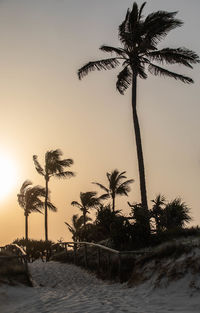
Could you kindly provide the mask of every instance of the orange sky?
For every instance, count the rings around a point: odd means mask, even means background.
[[[78,200],[80,192],[95,190],[91,182],[96,181],[106,184],[105,173],[117,168],[121,171],[126,170],[128,178],[135,179],[129,199],[123,198],[117,200],[117,207],[129,215],[127,200],[131,202],[140,201],[136,153],[131,114],[130,90],[123,97],[116,92],[115,81],[117,71],[92,73],[82,81],[78,81],[77,74],[78,68],[88,61],[105,57],[98,49],[103,44],[118,46],[117,29],[133,1],[109,0],[75,0],[36,0],[32,1],[22,0],[0,1],[0,39],[1,44],[0,61],[0,103],[1,107],[0,126],[0,152],[12,160],[17,170],[11,191],[4,199],[0,199],[0,244],[4,244],[24,235],[24,221],[23,210],[17,205],[17,194],[24,180],[29,179],[35,184],[44,184],[43,180],[35,171],[32,159],[32,154],[37,154],[42,163],[46,150],[61,148],[65,157],[75,159],[73,168],[77,177],[61,181],[51,180],[50,185],[52,202],[58,207],[58,213],[51,213],[49,217],[49,237],[54,240],[62,239],[69,240],[70,235],[63,221],[70,222],[72,214],[78,213],[78,209],[71,207],[71,201]],[[199,198],[200,162],[199,118],[200,114],[199,97],[199,65],[192,70],[174,69],[190,76],[195,80],[195,85],[189,86],[172,80],[152,77],[145,81],[139,81],[138,100],[138,110],[141,126],[146,171],[149,202],[159,193],[163,193],[169,200],[179,196],[192,208],[193,224],[200,224]],[[200,5],[199,1],[170,0],[166,1],[152,0],[147,2],[145,13],[161,9],[172,11],[179,11],[178,17],[185,21],[184,27],[171,32],[161,46],[180,47],[184,46],[195,51],[200,55],[200,44],[196,37],[200,24],[199,15]],[[30,238],[44,238],[43,216],[38,214],[30,214]],[[0,175],[1,187],[5,178]]]

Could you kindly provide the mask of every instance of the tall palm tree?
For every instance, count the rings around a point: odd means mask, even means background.
[[[87,214],[88,212],[89,214],[89,209],[98,207],[100,203],[98,198],[96,197],[97,193],[95,192],[86,192],[84,193],[80,192],[80,202],[74,201],[71,202],[71,205],[75,206],[81,210],[83,215],[83,220],[84,230],[86,230]]]
[[[28,239],[28,218],[30,213],[33,212],[37,212],[42,213],[41,210],[44,206],[44,202],[41,198],[45,198],[45,188],[38,185],[36,186],[32,186],[32,182],[28,180],[26,180],[22,185],[20,189],[20,193],[17,196],[19,205],[23,208],[25,217],[25,236],[26,242]],[[47,200],[47,205],[51,210],[56,211],[55,207],[51,202]]]
[[[192,65],[200,62],[198,55],[194,52],[185,48],[167,48],[159,49],[158,45],[163,38],[172,30],[178,27],[182,26],[183,22],[175,18],[177,12],[156,11],[150,14],[145,18],[143,16],[143,11],[146,1],[139,7],[135,1],[131,10],[128,9],[125,19],[119,27],[119,39],[122,46],[118,48],[104,45],[99,48],[104,52],[112,53],[116,55],[115,57],[89,62],[78,70],[79,79],[81,79],[93,70],[108,70],[113,69],[122,64],[122,69],[117,77],[116,88],[122,95],[130,85],[132,88],[132,110],[136,144],[140,182],[141,202],[143,207],[148,209],[148,205],[146,188],[144,163],[140,129],[136,107],[137,91],[137,82],[138,78],[147,79],[147,71],[151,74],[158,76],[171,77],[184,83],[193,83],[192,78],[165,69],[162,65],[167,64],[177,64],[192,68]],[[158,63],[159,65],[155,64],[154,61]]]
[[[111,198],[112,200],[112,211],[115,211],[115,199],[117,195],[124,195],[128,196],[128,192],[130,192],[130,187],[129,185],[135,181],[132,179],[124,181],[123,180],[127,178],[124,174],[127,172],[125,171],[120,173],[117,169],[116,169],[109,173],[107,171],[106,175],[108,180],[108,187],[106,187],[100,183],[94,182],[93,183],[100,187],[100,188],[104,190],[105,193],[98,198],[101,199],[106,199]]]
[[[49,188],[48,186],[50,178],[53,177],[61,179],[61,178],[65,178],[74,176],[74,173],[70,171],[65,171],[65,167],[69,167],[73,164],[73,160],[71,159],[61,159],[62,154],[61,150],[57,149],[58,150],[51,150],[46,152],[45,157],[45,163],[44,167],[41,166],[36,155],[33,156],[33,159],[37,172],[44,177],[45,181],[45,192],[46,190],[45,197],[45,240],[48,241],[48,216],[47,205]]]
[[[83,215],[79,216],[77,215],[79,214],[74,214],[72,217],[72,224],[70,225],[69,223],[65,222],[64,222],[68,228],[69,230],[72,234],[72,239],[75,241],[80,241],[81,239],[81,230],[84,223]],[[91,218],[86,216],[85,219],[87,224],[87,221],[91,221]]]

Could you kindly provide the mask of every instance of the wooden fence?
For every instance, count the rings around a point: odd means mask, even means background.
[[[105,259],[105,253],[107,260],[106,265],[108,272],[111,272],[111,268],[115,262],[115,269],[117,263],[117,275],[121,282],[121,278],[124,271],[123,263],[127,260],[131,263],[131,260],[135,260],[138,256],[145,255],[151,252],[150,250],[124,251],[119,251],[102,245],[89,242],[62,242],[56,244],[52,246],[52,256],[55,252],[64,251],[67,253],[71,250],[71,254],[73,250],[73,262],[78,265],[77,262],[80,251],[84,256],[84,265],[87,269],[89,264],[91,249],[88,253],[89,247],[92,248],[94,260],[94,250],[95,252],[95,259],[96,267],[97,271],[100,271],[103,259]]]
[[[8,244],[10,245],[2,246],[0,248],[0,252],[10,252],[13,254],[11,255],[0,255],[0,259],[6,260],[7,259],[12,259],[16,258],[20,260],[21,263],[27,263],[27,255],[23,248],[16,244]]]

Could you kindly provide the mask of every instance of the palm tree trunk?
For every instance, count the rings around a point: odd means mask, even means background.
[[[147,194],[146,189],[145,175],[144,162],[143,155],[141,138],[140,129],[137,113],[136,105],[137,101],[137,76],[133,74],[132,89],[132,107],[133,119],[135,134],[136,146],[137,150],[138,166],[139,170],[140,186],[141,198],[142,207],[148,210]]]
[[[28,240],[28,214],[25,214],[25,239],[27,243]]]
[[[115,209],[115,196],[112,196],[112,210],[114,213]]]
[[[45,192],[46,190],[45,195],[45,240],[48,241],[48,212],[47,208],[48,194],[48,183],[49,179],[50,178],[46,177],[45,178],[46,187]]]

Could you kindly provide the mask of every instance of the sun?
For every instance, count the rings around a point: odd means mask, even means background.
[[[7,197],[14,187],[17,181],[17,172],[15,164],[13,160],[7,156],[3,155],[0,152],[0,201],[6,197]]]

